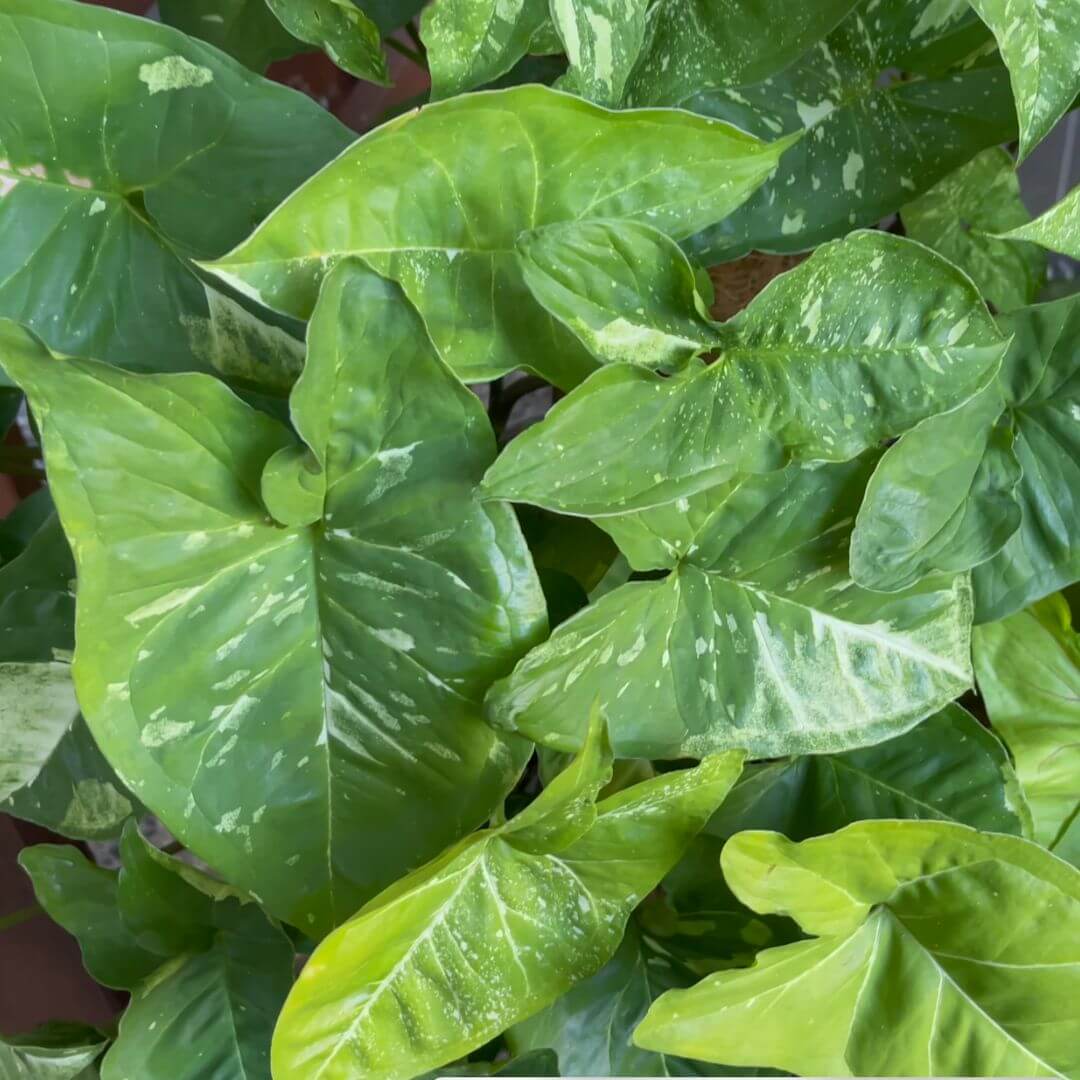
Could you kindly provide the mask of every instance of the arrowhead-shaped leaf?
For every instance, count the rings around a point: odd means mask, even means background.
[[[972,644],[978,684],[993,725],[1013,754],[1020,782],[1030,804],[1035,828],[1035,839],[1075,865],[1080,866],[1080,637],[1074,631],[1069,607],[1062,596],[1055,594],[1006,619],[978,627]]]
[[[788,144],[783,141],[767,145],[722,123],[671,110],[615,113],[538,85],[453,98],[405,115],[367,135],[283,203],[242,245],[207,268],[268,306],[304,319],[310,314],[320,280],[334,260],[354,254],[399,283],[420,312],[443,358],[463,380],[489,379],[518,367],[529,367],[562,387],[571,387],[597,366],[575,339],[537,304],[524,284],[513,249],[520,232],[552,224],[598,217],[648,222],[677,240],[728,213],[765,179]]]
[[[626,583],[561,625],[488,692],[487,706],[492,722],[564,751],[582,743],[582,719],[596,699],[606,714],[617,757],[680,758],[739,746],[760,757],[845,750],[897,735],[948,702],[969,685],[970,587],[965,577],[928,579],[909,591],[886,597],[857,588],[847,574],[847,544],[851,521],[873,461],[820,468],[791,467],[734,485],[666,579]]]
[[[331,115],[301,94],[264,80],[214,49],[167,26],[70,0],[0,0],[0,93],[6,103],[0,125],[0,314],[30,326],[56,351],[159,371],[208,367],[197,347],[210,318],[205,289],[185,256],[214,257],[239,240],[290,191],[348,144],[350,134]]]
[[[293,423],[307,445],[206,376],[133,376],[93,362],[57,361],[31,340],[2,356],[8,371],[26,389],[41,426],[52,489],[79,564],[78,626],[75,672],[80,701],[97,740],[129,785],[185,844],[284,918],[323,933],[390,881],[486,820],[517,777],[524,745],[498,736],[480,719],[481,694],[543,630],[543,599],[512,511],[479,504],[474,489],[494,454],[494,441],[481,404],[440,364],[417,316],[397,287],[350,263],[329,279],[309,330],[308,362],[291,398]]]
[[[390,80],[379,28],[353,0],[265,0],[269,7],[289,33],[302,41],[320,48],[341,68],[353,75],[378,84],[389,85]]]
[[[614,365],[597,372],[509,446],[489,472],[484,484],[490,496],[534,503],[564,513],[604,516],[665,504],[723,482],[738,473],[774,470],[789,461],[845,461],[931,416],[966,401],[990,379],[1006,347],[971,280],[924,246],[879,232],[861,232],[821,248],[803,264],[773,280],[744,311],[722,326],[725,341],[716,363],[693,365],[673,379],[628,365]]]
[[[879,821],[858,823],[831,835],[794,844],[776,833],[746,832],[733,837],[723,852],[724,873],[737,896],[757,911],[791,914],[815,939],[761,952],[752,968],[712,974],[690,990],[672,991],[658,1000],[634,1036],[638,1046],[737,1066],[767,1065],[804,1075],[1013,1076],[1076,1077],[1080,1072],[1080,1024],[1073,1003],[1080,988],[1080,873],[1031,842],[943,822]],[[882,1037],[882,1017],[889,1017],[890,1037]]]
[[[477,833],[388,889],[327,938],[313,954],[288,999],[274,1038],[273,1063],[276,1080],[365,1076],[369,1080],[403,1080],[465,1054],[545,1006],[580,980],[595,973],[615,952],[632,909],[653,888],[726,795],[739,772],[743,755],[732,753],[707,759],[694,769],[673,772],[630,788],[598,804],[593,824],[570,841],[559,831],[553,848],[521,847],[513,818],[505,827]],[[548,798],[561,804],[562,794],[552,786],[525,811],[532,816],[546,815]]]

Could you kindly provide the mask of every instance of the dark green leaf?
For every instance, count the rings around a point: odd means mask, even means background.
[[[95,1080],[98,1074],[94,1065],[108,1041],[98,1030],[84,1025],[71,1023],[50,1023],[33,1031],[16,1036],[0,1036],[0,1075],[5,1080]]]
[[[308,47],[285,31],[264,0],[157,0],[162,21],[217,47],[258,73],[262,73],[271,62],[289,57]]]

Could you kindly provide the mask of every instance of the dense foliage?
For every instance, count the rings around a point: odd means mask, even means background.
[[[1080,188],[1031,221],[1014,170],[1080,96],[1080,5],[1067,0],[432,0],[373,0],[160,0],[160,23],[71,0],[0,0],[0,395],[6,468],[46,482],[0,525],[0,808],[71,841],[27,847],[20,858],[42,909],[77,939],[91,977],[131,997],[115,1031],[64,1023],[0,1038],[0,1076],[31,1080],[398,1080],[445,1075],[1080,1075],[1080,640],[1071,625],[1080,571],[1080,296],[1047,279],[1047,249],[1080,259]],[[270,62],[316,48],[359,79],[390,82],[385,43],[431,69],[430,99],[358,138],[315,101],[263,77]],[[800,256],[732,318],[715,317],[712,275],[751,251]],[[139,831],[151,813],[177,838],[168,853]],[[85,842],[118,841],[119,870],[97,864]],[[520,432],[524,396],[555,404]]]

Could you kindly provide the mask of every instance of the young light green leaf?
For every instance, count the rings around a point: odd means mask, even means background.
[[[1080,39],[1080,11],[1072,0],[970,0],[973,7],[995,36],[1003,59],[1009,70],[1020,131],[1020,160],[1024,159],[1072,106],[1080,91],[1080,67],[1076,60]]]
[[[305,50],[306,46],[288,33],[271,11],[265,0],[157,0],[162,21],[221,49],[257,73],[263,73],[271,62],[289,57]]]
[[[965,577],[928,579],[909,591],[887,597],[861,590],[851,582],[846,569],[849,526],[873,460],[820,468],[791,467],[740,483],[696,536],[695,542],[665,581],[631,581],[563,623],[487,693],[487,710],[492,723],[563,751],[582,744],[582,719],[595,699],[606,712],[616,757],[680,758],[741,746],[757,757],[838,751],[874,743],[900,733],[945,704],[970,684],[971,589]]]
[[[0,1075],[6,1080],[96,1080],[97,1072],[93,1065],[109,1041],[100,1031],[84,1025],[71,1023],[51,1023],[24,1034],[13,1036],[0,1036]]]
[[[1020,781],[1031,807],[1037,841],[1080,867],[1080,743],[1080,638],[1073,629],[1069,607],[1061,595],[1052,595],[1007,619],[978,627],[972,643],[977,680],[995,731],[1005,740],[1014,757]]]
[[[1050,250],[1059,252],[1080,260],[1080,186],[1076,186],[1059,202],[1029,224],[1021,225],[1002,235],[1005,239],[1030,241]]]
[[[516,245],[524,280],[536,300],[571,331],[594,356],[603,363],[626,362],[655,370],[670,371],[683,367],[689,359],[719,345],[722,338],[699,291],[695,271],[677,244],[659,231],[638,222],[588,221],[559,224],[520,235]]]
[[[269,1052],[272,1029],[292,981],[293,948],[288,938],[253,905],[242,907],[234,900],[226,900],[212,905],[212,943],[205,951],[177,956],[134,990],[129,1007],[121,1019],[118,1036],[101,1063],[101,1080],[200,1080],[217,1076],[238,1080],[270,1080]]]
[[[921,57],[970,22],[978,26],[978,18],[962,3],[934,0],[864,0],[837,28],[787,68],[758,82],[705,91],[686,101],[687,108],[721,118],[765,138],[802,131],[806,135],[785,155],[773,177],[732,214],[689,241],[687,250],[706,264],[737,258],[751,251],[790,252],[808,250],[855,227],[870,226],[895,211],[981,151],[1015,137],[1016,125],[1007,73],[1000,63],[990,60],[954,71],[934,71],[926,78],[896,79],[895,69],[919,70]]]
[[[0,313],[33,328],[54,350],[137,368],[176,371],[206,366],[193,347],[189,326],[201,327],[208,316],[206,294],[184,254],[211,257],[238,241],[293,188],[342,149],[351,137],[342,125],[306,96],[263,80],[212,47],[152,21],[69,0],[0,0],[0,91],[6,103],[0,137]]]
[[[78,626],[75,672],[80,699],[93,733],[122,776],[185,844],[284,918],[314,933],[324,932],[393,879],[485,821],[517,777],[526,747],[495,734],[481,719],[481,694],[544,630],[543,600],[513,513],[479,503],[474,490],[495,449],[483,406],[442,365],[400,288],[349,262],[328,279],[309,330],[308,363],[290,398],[293,422],[317,463],[327,491],[321,518],[312,526],[283,526],[269,516],[260,494],[263,469],[294,438],[282,425],[244,405],[217,381],[201,376],[133,376],[90,361],[57,361],[30,339],[2,356],[8,372],[26,388],[43,433],[47,466],[62,520],[79,558]]]
[[[564,388],[574,385],[597,366],[575,339],[534,300],[524,284],[513,247],[521,231],[593,217],[645,221],[677,240],[732,211],[770,173],[788,143],[765,144],[722,123],[671,110],[615,113],[538,85],[454,98],[402,116],[372,132],[283,203],[242,245],[207,268],[268,306],[303,318],[309,316],[321,278],[336,259],[354,254],[399,283],[420,312],[443,358],[463,380],[485,380],[519,367],[529,367]]]
[[[389,85],[390,80],[379,28],[353,0],[265,0],[271,10],[288,32],[300,40],[323,49],[335,64],[351,74],[374,83]]]
[[[707,0],[660,0],[651,7],[642,59],[635,69],[627,91],[628,105],[682,105],[695,95],[712,88],[750,85],[782,71],[813,45],[827,36],[856,4],[856,0],[820,0],[814,4],[794,5],[775,0],[764,3],[739,3],[720,6]]]
[[[578,981],[595,973],[615,952],[632,908],[653,888],[726,795],[741,768],[742,754],[728,753],[632,787],[598,805],[593,826],[557,852],[521,851],[503,828],[479,832],[390,888],[327,938],[313,954],[290,995],[275,1033],[272,1060],[276,1080],[327,1080],[362,1075],[370,1080],[404,1080],[465,1054],[551,1002]],[[551,787],[536,800],[560,799]]]
[[[638,60],[644,38],[649,0],[550,0],[551,17],[569,61],[569,70],[561,85],[588,99],[603,105],[616,106],[620,104],[627,81]]]
[[[857,823],[831,835],[794,844],[776,833],[748,832],[737,835],[724,847],[724,873],[737,896],[757,911],[791,914],[815,939],[761,952],[753,968],[714,973],[689,990],[670,991],[658,1000],[634,1036],[639,1047],[733,1065],[766,1065],[805,1075],[870,1075],[945,1076],[1002,1075],[1073,1077],[1080,1075],[1080,1046],[1074,1002],[1080,983],[1080,873],[1031,842],[943,822],[877,821]],[[894,1037],[882,1038],[882,1017],[887,1017]]]
[[[448,98],[491,82],[508,71],[529,52],[531,43],[550,17],[547,0],[435,0],[422,16],[421,35],[427,48],[432,82],[432,101]]]
[[[925,418],[965,402],[991,378],[1006,345],[969,278],[924,246],[880,232],[860,232],[825,246],[798,267],[774,279],[743,312],[722,326],[726,341],[716,364],[694,364],[674,379],[627,365],[610,366],[596,373],[508,447],[484,479],[490,496],[528,502],[561,512],[598,517],[666,504],[724,482],[738,473],[774,470],[789,461],[845,461]]]
[[[864,587],[886,591],[907,587],[935,572],[963,572],[991,559],[1020,527],[1022,512],[1014,494],[1022,473],[1013,451],[1013,433],[998,385],[991,385],[958,409],[925,419],[885,452],[869,484],[856,521],[851,550],[852,577]]]
[[[1029,222],[1031,217],[1020,198],[1020,189],[1012,157],[1003,148],[995,147],[982,152],[900,211],[907,235],[935,249],[970,275],[984,297],[1002,312],[1034,302],[1045,275],[1046,255],[1028,243],[998,239],[997,234]]]

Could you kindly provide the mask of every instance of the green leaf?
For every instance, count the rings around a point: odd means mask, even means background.
[[[86,969],[95,980],[107,986],[131,990],[155,971],[162,962],[161,956],[142,947],[122,917],[118,904],[118,874],[93,865],[74,845],[41,845],[22,849],[18,863],[31,877],[37,901],[50,917],[78,940]]]
[[[1076,62],[1077,49],[1080,44],[1080,12],[1071,0],[970,0],[972,6],[995,35],[1003,59],[1009,70],[1020,131],[1020,160],[1024,159],[1072,106],[1080,91],[1080,70]]]
[[[391,85],[379,28],[353,0],[265,0],[271,10],[288,32],[300,40],[323,49],[335,64],[357,77],[383,85]]]
[[[672,371],[681,368],[693,357],[717,346],[722,339],[699,292],[695,271],[677,244],[659,231],[638,222],[585,221],[559,224],[523,234],[517,240],[518,257],[525,282],[535,299],[574,334],[601,363],[626,362],[655,370]]]
[[[101,1080],[198,1080],[217,1076],[238,1080],[270,1080],[269,1051],[272,1029],[292,981],[293,950],[288,938],[253,906],[242,907],[233,899],[212,905],[213,941],[206,951],[182,955],[165,965],[133,992],[131,1003],[121,1019],[118,1036],[101,1063]]]
[[[374,21],[384,36],[403,26],[421,11],[424,5],[424,0],[362,0],[360,5],[367,16]]]
[[[1080,638],[1073,629],[1070,609],[1061,595],[1051,595],[1009,618],[977,628],[972,642],[977,681],[995,731],[1005,740],[1015,760],[1020,782],[1031,806],[1037,841],[1080,867],[1080,793],[1077,782],[1080,771]]]
[[[0,0],[0,92],[6,103],[0,133],[0,313],[33,328],[55,351],[98,358],[130,368],[181,370],[207,366],[193,343],[209,316],[205,290],[186,256],[214,257],[236,243],[292,189],[341,150],[351,138],[346,129],[308,97],[262,79],[214,49],[167,26],[70,0]]]
[[[773,280],[746,309],[722,327],[726,339],[716,364],[691,364],[681,376],[669,379],[629,365],[612,365],[596,373],[506,448],[484,480],[489,496],[528,502],[561,512],[599,517],[670,503],[730,479],[739,472],[764,472],[794,461],[845,461],[925,418],[963,403],[988,381],[999,362],[1005,344],[969,278],[922,245],[880,232],[860,232],[819,249],[809,260]]]
[[[1021,225],[1002,235],[1005,239],[1030,241],[1050,250],[1060,252],[1074,258],[1080,258],[1080,186],[1074,188],[1059,202],[1029,224]]]
[[[514,843],[514,822],[470,837],[387,890],[326,939],[313,954],[290,995],[275,1033],[272,1059],[276,1080],[317,1076],[327,1079],[362,1076],[371,1080],[403,1080],[460,1057],[551,1002],[578,981],[596,972],[615,952],[632,909],[656,884],[725,796],[740,771],[742,754],[730,753],[632,787],[597,805],[594,824],[570,843],[548,852],[523,850]],[[563,793],[550,786],[525,813],[545,814]]]
[[[604,105],[615,106],[620,103],[628,79],[638,60],[645,35],[648,0],[550,0],[551,19],[569,60],[569,70],[562,85],[588,99]]]
[[[631,1034],[656,999],[666,990],[693,985],[696,975],[656,948],[632,921],[615,955],[598,973],[574,986],[543,1011],[511,1028],[507,1039],[518,1053],[541,1047],[554,1047],[561,1067],[570,1076],[713,1076],[708,1066],[643,1050],[631,1044]]]
[[[759,912],[790,913],[814,939],[762,952],[752,968],[713,974],[689,990],[673,991],[660,998],[634,1036],[639,1047],[735,1065],[768,1065],[806,1075],[970,1076],[975,1075],[1076,1076],[1079,1064],[1075,1001],[1080,979],[1080,873],[1029,841],[942,822],[878,821],[858,823],[831,835],[794,844],[775,833],[746,832],[730,840],[723,854],[724,873],[738,897]],[[895,1037],[882,1038],[883,1022]]]
[[[431,74],[433,102],[448,98],[493,81],[506,73],[529,52],[532,41],[549,20],[548,0],[435,0],[423,15],[421,34],[426,47]]]
[[[98,1030],[84,1025],[68,1023],[51,1023],[27,1033],[15,1036],[0,1036],[0,1074],[7,1080],[93,1080],[98,1075],[94,1065],[108,1041]]]
[[[13,750],[22,758],[14,770],[8,765],[3,773],[20,784],[0,804],[3,811],[76,839],[101,839],[115,835],[134,808],[132,799],[98,749],[79,712],[69,670],[74,640],[74,562],[58,521],[53,514],[30,539],[24,551],[0,570],[0,670],[5,678],[0,690],[0,727],[9,756]]]
[[[321,277],[335,260],[356,254],[400,285],[419,310],[441,356],[463,380],[478,381],[526,366],[565,388],[576,384],[596,365],[574,338],[533,300],[521,276],[513,246],[522,231],[593,217],[645,221],[677,240],[732,211],[769,174],[787,143],[766,145],[726,125],[675,111],[611,112],[538,85],[457,97],[402,116],[369,134],[290,197],[242,245],[207,268],[270,307],[303,318],[310,314]]]
[[[797,841],[831,832],[863,819],[917,819],[951,821],[983,830],[1021,835],[1030,824],[1030,815],[1008,755],[1000,741],[959,705],[951,704],[906,733],[873,746],[840,754],[796,757],[749,767],[702,834],[726,839],[745,829],[770,829]]]
[[[262,73],[273,61],[283,59],[305,50],[305,45],[288,33],[270,10],[265,0],[157,0],[162,21],[190,35],[214,45],[257,73]]]
[[[920,57],[938,41],[977,18],[960,3],[941,4],[940,0],[865,0],[829,36],[785,70],[758,83],[707,91],[685,102],[688,109],[727,120],[760,136],[805,132],[805,136],[784,156],[774,176],[735,212],[689,241],[688,250],[706,264],[740,257],[750,251],[790,252],[808,250],[855,227],[869,226],[903,206],[984,149],[1015,137],[1016,125],[1006,71],[995,61],[915,79],[896,79],[894,69],[917,70]]]
[[[628,105],[682,105],[695,94],[710,88],[750,85],[780,72],[836,27],[855,5],[855,0],[820,0],[815,4],[793,5],[777,0],[719,6],[706,0],[661,0],[651,7],[642,59],[634,71],[627,93]]]
[[[492,722],[562,751],[582,744],[582,721],[595,699],[606,713],[616,757],[680,758],[740,746],[756,757],[848,750],[899,734],[952,699],[971,683],[969,652],[971,590],[965,577],[928,579],[909,591],[886,597],[861,590],[851,582],[846,569],[849,526],[873,460],[823,468],[791,467],[737,484],[666,580],[628,582],[567,621],[488,691],[487,708]]]
[[[134,376],[90,361],[56,361],[28,339],[2,361],[27,392],[42,429],[51,486],[78,563],[76,685],[90,728],[122,778],[186,845],[280,916],[314,934],[324,932],[385,885],[486,820],[516,779],[528,748],[493,733],[481,719],[481,695],[544,630],[543,600],[511,509],[480,504],[474,490],[494,454],[494,438],[480,402],[445,370],[399,288],[348,262],[328,278],[309,330],[308,362],[291,398],[292,421],[317,463],[326,493],[321,518],[311,526],[284,526],[270,518],[259,494],[265,468],[279,450],[297,445],[289,431],[205,376]]]
[[[1030,244],[998,239],[996,235],[1031,221],[1022,200],[1013,160],[1005,150],[997,147],[984,151],[902,209],[901,217],[908,236],[932,247],[970,275],[984,297],[999,310],[1010,310],[1034,302],[1045,276],[1045,256]]]

